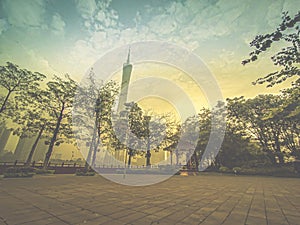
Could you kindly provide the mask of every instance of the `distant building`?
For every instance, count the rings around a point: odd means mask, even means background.
[[[5,125],[2,125],[0,128],[0,155],[6,150],[5,148],[11,133],[12,132],[8,129],[7,128]]]
[[[128,94],[128,90],[131,76],[132,69],[133,67],[131,63],[130,65],[130,48],[128,52],[127,60],[123,65],[122,81],[121,85],[121,89],[119,98],[118,109],[118,113],[124,110],[124,105],[127,101]]]

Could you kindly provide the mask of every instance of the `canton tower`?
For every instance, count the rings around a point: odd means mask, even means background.
[[[119,100],[118,107],[118,113],[120,113],[123,109],[124,111],[124,105],[127,101],[128,89],[131,75],[132,69],[132,64],[130,64],[130,48],[128,52],[127,61],[123,64],[123,68],[122,79],[121,88]]]

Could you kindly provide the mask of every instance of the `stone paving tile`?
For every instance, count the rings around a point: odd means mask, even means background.
[[[146,215],[146,214],[138,212],[134,213],[131,213],[125,216],[118,219],[120,221],[124,223],[125,224],[131,224],[137,220],[145,217]]]
[[[159,222],[160,218],[156,216],[152,215],[148,215],[146,216],[145,216],[142,218],[136,220],[131,223],[131,224],[135,225],[148,224],[160,224]]]
[[[247,216],[247,213],[241,213],[233,211],[229,216],[228,214],[228,216],[223,223],[223,225],[229,225],[240,224],[244,224],[245,221]]]
[[[91,225],[110,224],[114,225],[121,224],[201,224],[253,224],[257,225],[266,224],[299,224],[300,218],[300,179],[260,177],[205,175],[187,177],[175,176],[164,182],[154,185],[143,187],[132,187],[115,184],[99,176],[93,177],[78,177],[67,175],[55,175],[47,177],[39,176],[28,179],[0,179],[0,225],[28,224],[32,225],[71,224],[87,224]]]
[[[42,211],[32,211],[34,212],[29,212],[25,214],[21,214],[13,215],[9,217],[5,218],[7,223],[10,224],[21,224],[25,222],[29,222],[39,220],[45,219],[50,217],[50,215]]]
[[[49,218],[45,218],[36,220],[23,223],[20,224],[25,225],[49,225],[53,224],[64,225],[69,224],[64,222],[63,222],[60,220],[53,217],[47,217]]]
[[[289,223],[289,224],[294,225],[299,225],[300,223],[300,217],[298,216],[288,215],[286,216]]]
[[[112,218],[111,218],[107,216],[102,216],[98,218],[97,218],[84,221],[82,222],[84,223],[79,223],[75,225],[79,225],[82,224],[89,225],[99,225],[109,222],[107,221],[112,221]]]
[[[245,224],[246,225],[267,225],[267,221],[266,218],[252,216],[248,216],[246,221]]]

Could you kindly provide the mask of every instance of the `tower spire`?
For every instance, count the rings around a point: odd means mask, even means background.
[[[130,64],[130,46],[129,46],[127,60],[127,65]]]

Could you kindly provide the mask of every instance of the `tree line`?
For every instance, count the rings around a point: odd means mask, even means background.
[[[178,160],[182,155],[186,155],[188,167],[198,168],[207,145],[212,127],[212,118],[214,113],[218,114],[220,121],[224,119],[223,115],[225,105],[227,110],[226,123],[226,133],[218,155],[212,155],[209,164],[213,167],[225,166],[231,168],[238,166],[251,166],[261,164],[282,165],[286,162],[300,157],[299,120],[300,107],[298,102],[300,94],[299,88],[300,80],[295,80],[290,88],[282,90],[280,94],[264,94],[248,99],[242,96],[226,100],[226,103],[219,103],[213,110],[205,109],[200,110],[198,114],[191,117],[182,122],[177,121],[171,114],[165,115],[156,115],[145,112],[134,102],[125,104],[125,109],[118,114],[113,114],[113,107],[116,103],[116,98],[119,93],[119,85],[112,81],[106,82],[97,80],[93,69],[83,83],[79,84],[68,75],[62,76],[55,76],[50,80],[43,74],[24,69],[8,61],[5,65],[0,66],[0,84],[1,90],[0,101],[0,118],[2,123],[9,121],[14,122],[13,132],[21,138],[34,137],[35,141],[25,163],[29,165],[39,141],[43,138],[48,147],[44,160],[44,167],[47,168],[54,148],[64,142],[73,142],[78,137],[84,144],[86,149],[86,168],[95,164],[97,153],[104,147],[112,151],[127,150],[126,164],[130,167],[132,156],[139,154],[145,156],[145,166],[151,165],[151,150],[170,152],[171,164],[179,164]],[[256,36],[249,46],[256,48],[249,54],[250,58],[242,61],[243,65],[256,61],[262,53],[266,51],[275,43],[280,41],[289,45],[271,57],[275,65],[283,68],[257,80],[254,84],[260,84],[267,83],[270,87],[289,78],[299,76],[300,48],[299,31],[300,12],[292,18],[285,12],[282,17],[282,22],[275,31],[269,34]],[[182,150],[178,143],[183,136],[187,136],[185,142],[195,141],[195,151],[191,152]]]

